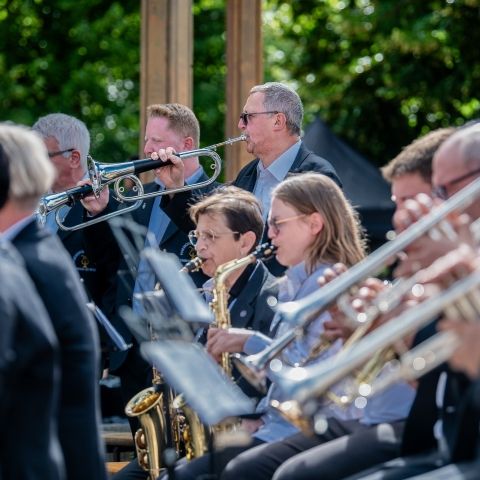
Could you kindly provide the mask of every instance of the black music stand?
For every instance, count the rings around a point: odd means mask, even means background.
[[[229,418],[253,413],[255,409],[253,400],[246,396],[238,386],[228,378],[216,362],[207,354],[202,346],[198,344],[171,340],[152,342],[146,342],[141,345],[140,350],[143,357],[151,364],[160,371],[168,384],[176,391],[183,394],[187,402],[196,412],[203,423],[213,426]]]

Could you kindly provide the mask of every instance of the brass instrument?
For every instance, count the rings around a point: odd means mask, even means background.
[[[330,358],[319,364],[303,368],[282,368],[276,372],[271,373],[272,379],[291,401],[282,403],[278,402],[274,405],[288,417],[289,411],[297,413],[292,419],[297,421],[298,412],[302,412],[307,416],[312,414],[316,409],[316,399],[327,391],[330,387],[350,374],[371,358],[373,352],[381,351],[391,346],[397,341],[425,326],[438,314],[461,302],[465,302],[465,298],[477,293],[480,285],[480,272],[474,272],[456,282],[446,290],[410,309],[384,324],[363,338],[349,351],[348,355],[338,355]],[[305,418],[301,416],[301,420],[305,422]]]
[[[162,456],[168,447],[171,440],[178,455],[185,446],[187,452],[192,451],[198,456],[206,452],[206,446],[203,442],[203,437],[197,433],[195,425],[192,429],[194,434],[185,434],[185,421],[178,411],[179,407],[175,402],[171,389],[166,386],[156,368],[152,367],[153,373],[153,386],[143,390],[134,396],[128,403],[125,409],[127,416],[138,418],[141,427],[135,434],[134,440],[139,464],[149,475],[152,480],[156,479],[160,474],[162,466]],[[186,263],[180,271],[188,273],[198,270],[203,262],[201,258],[197,257]],[[158,294],[159,284],[157,284],[154,294]],[[151,339],[154,340],[154,333],[150,330]]]
[[[225,281],[232,272],[254,262],[258,259],[267,258],[271,256],[274,252],[274,247],[266,243],[257,247],[254,252],[240,259],[236,259],[219,266],[216,271],[214,279],[213,299],[210,305],[214,313],[217,327],[227,329],[231,326],[230,316],[228,308],[228,293]],[[178,413],[181,424],[182,437],[185,445],[185,455],[188,460],[199,457],[208,451],[211,435],[220,431],[221,427],[218,426],[211,429],[204,425],[196,413],[185,401],[183,395],[178,395],[174,401],[174,406]],[[223,370],[228,377],[232,377],[232,369],[228,352],[222,355],[221,366]],[[186,418],[182,419],[182,413]]]
[[[235,365],[250,382],[259,389],[265,389],[265,369],[270,361],[291,343],[298,335],[302,335],[313,319],[321,312],[325,310],[353,287],[366,278],[374,274],[413,242],[423,235],[431,231],[441,224],[443,232],[448,232],[448,228],[442,223],[450,213],[464,209],[475,201],[480,195],[480,178],[465,187],[439,206],[435,207],[430,213],[413,224],[394,239],[383,245],[359,263],[353,266],[317,291],[299,300],[284,303],[277,306],[277,311],[283,321],[296,326],[272,342],[267,348],[256,354],[246,357],[239,355],[234,356]],[[357,322],[364,323],[367,319],[366,315],[352,316]],[[378,314],[377,307],[383,306],[379,304],[373,312],[369,312],[368,320],[371,321]],[[361,328],[355,337],[361,337],[368,328]]]
[[[182,159],[204,156],[210,157],[213,162],[212,167],[213,173],[208,179],[202,182],[173,189],[167,189],[145,194],[142,183],[138,176],[141,173],[172,164],[170,161],[155,160],[148,158],[133,161],[114,164],[99,163],[88,157],[88,172],[91,184],[80,187],[76,187],[63,192],[45,196],[40,202],[37,212],[41,222],[45,222],[46,215],[51,211],[57,210],[64,205],[71,205],[76,201],[93,193],[97,198],[103,188],[113,184],[113,192],[117,200],[121,203],[133,203],[133,205],[92,219],[72,227],[68,227],[64,225],[58,211],[55,217],[60,229],[68,231],[74,231],[109,219],[140,207],[145,199],[168,194],[173,194],[190,190],[202,188],[214,182],[221,172],[221,157],[216,153],[216,149],[222,146],[245,140],[245,134],[207,147],[182,152],[175,155]],[[134,195],[127,195],[121,183],[128,178],[134,182]]]
[[[141,427],[135,434],[134,438],[138,462],[141,468],[148,472],[151,480],[155,480],[161,474],[162,460],[162,455],[165,451],[168,445],[167,430],[167,422],[165,416],[165,406],[169,403],[169,399],[165,397],[165,388],[162,392],[162,379],[154,367],[153,386],[143,390],[136,394],[127,404],[125,408],[125,413],[130,417],[136,417],[140,423]]]
[[[274,247],[267,243],[264,243],[256,248],[254,252],[240,259],[236,259],[219,266],[216,271],[214,277],[213,298],[210,305],[215,317],[217,327],[221,329],[227,329],[231,327],[231,323],[230,314],[228,308],[228,292],[226,284],[226,280],[231,273],[251,263],[254,263],[257,259],[268,258],[274,253]],[[232,366],[230,360],[230,355],[227,351],[222,353],[221,364],[222,368],[228,377],[232,377]]]

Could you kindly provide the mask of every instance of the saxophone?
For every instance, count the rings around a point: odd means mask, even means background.
[[[152,367],[153,375],[152,386],[141,391],[129,400],[125,408],[126,416],[139,418],[140,427],[135,434],[134,439],[138,463],[143,470],[147,471],[151,480],[157,479],[161,472],[162,466],[162,456],[172,443],[177,455],[182,449],[182,423],[178,416],[171,389],[167,386],[156,368]],[[180,271],[188,273],[196,271],[201,267],[202,259],[196,257],[184,266]],[[150,333],[151,340],[157,340],[151,328]],[[160,289],[156,284],[155,289]]]
[[[228,308],[228,293],[226,285],[226,280],[231,273],[252,263],[259,259],[265,259],[270,257],[274,252],[274,247],[267,243],[264,243],[256,248],[254,252],[240,259],[236,259],[221,265],[217,268],[214,278],[213,298],[210,305],[215,317],[215,323],[218,328],[227,329],[231,327],[231,320]],[[185,415],[185,424],[183,428],[183,437],[185,444],[186,456],[188,460],[202,455],[208,451],[208,447],[213,435],[229,429],[234,425],[217,426],[209,428],[203,424],[196,413],[184,400],[183,395],[179,395],[174,401],[174,405],[178,406]],[[232,377],[232,366],[229,353],[222,353],[221,366],[226,375],[230,378]]]
[[[265,243],[260,245],[250,254],[242,258],[233,260],[223,264],[218,267],[215,273],[214,279],[213,296],[210,306],[214,314],[216,327],[222,329],[229,329],[231,325],[230,313],[228,307],[228,292],[226,284],[226,280],[231,273],[250,264],[255,262],[260,259],[265,259],[270,257],[274,252],[274,248],[270,243]],[[232,365],[229,352],[223,352],[220,363],[223,370],[228,377],[232,378]]]

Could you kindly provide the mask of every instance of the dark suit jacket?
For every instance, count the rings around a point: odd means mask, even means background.
[[[274,313],[269,303],[269,297],[278,298],[278,280],[268,270],[262,262],[257,262],[256,267],[247,282],[243,287],[234,302],[230,310],[230,314],[232,326],[238,328],[245,328],[261,332],[266,335],[270,335],[270,326]],[[233,367],[233,376],[240,388],[248,395],[252,397],[258,397],[262,395],[254,388],[243,378],[237,370]]]
[[[52,235],[32,221],[21,230],[11,241],[24,259],[27,270],[49,314],[60,345],[61,364],[62,370],[59,415],[59,437],[65,459],[68,479],[106,479],[103,449],[98,428],[100,421],[98,376],[99,368],[99,360],[98,337],[95,323],[86,307],[87,298],[71,260],[58,238]]]
[[[108,257],[102,256],[94,258],[89,249],[89,244],[85,237],[89,227],[82,229],[74,231],[66,231],[58,229],[57,234],[65,248],[69,253],[86,290],[88,297],[103,310],[104,306],[104,297],[109,285],[110,276],[112,272],[109,268],[110,265]],[[76,225],[82,224],[84,220],[84,209],[80,202],[73,205],[65,219],[64,224],[70,227]],[[95,241],[98,243],[104,240],[97,235]]]
[[[434,426],[437,420],[441,419],[444,433],[451,455],[455,447],[460,416],[460,409],[463,397],[470,383],[464,375],[452,371],[446,363],[441,365],[420,378],[414,402],[407,418],[403,435],[401,452],[403,456],[422,454],[437,449],[437,442],[433,433]],[[436,333],[436,320],[417,333],[414,342],[414,347]],[[439,409],[436,404],[436,392],[441,373],[446,374],[447,378],[443,401],[443,408]]]
[[[122,256],[113,261],[118,262],[118,278],[116,284],[115,301],[112,310],[112,322],[119,332],[127,342],[135,344],[133,336],[124,322],[119,313],[120,308],[124,305],[131,306],[135,279],[130,273]],[[184,265],[195,256],[195,250],[188,240],[187,232],[182,231],[175,223],[170,222],[162,238],[159,248],[168,252],[176,254]],[[131,217],[135,222],[144,227],[148,228],[154,202],[155,198],[151,198],[144,201],[140,208],[132,212]],[[114,371],[118,369],[123,363],[128,355],[135,355],[130,352],[121,352],[112,344],[110,356],[110,368]],[[205,282],[207,278],[202,272],[190,274],[196,285],[200,287]],[[150,193],[158,189],[158,185],[153,182],[144,186],[145,193]],[[202,191],[195,190],[191,191],[193,195],[199,195],[207,189],[202,189]],[[204,181],[208,178],[204,173],[198,181]],[[178,214],[182,215],[182,211]]]
[[[1,323],[0,346],[0,476],[3,480],[11,479],[40,480],[38,479],[55,480],[63,478],[64,470],[63,458],[57,435],[57,417],[60,386],[60,368],[58,344],[50,319],[30,279],[19,261],[11,259],[11,252],[6,252],[3,244],[0,248],[0,275],[1,279],[0,298],[0,318]]]
[[[307,172],[311,171],[323,174],[331,178],[341,187],[342,185],[340,180],[333,166],[326,160],[307,149],[302,142],[298,153],[288,173],[294,173]],[[233,183],[236,186],[244,189],[253,192],[257,178],[257,166],[260,159],[255,159],[242,168]]]

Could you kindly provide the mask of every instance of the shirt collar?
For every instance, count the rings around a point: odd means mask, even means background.
[[[300,148],[301,140],[299,140],[281,154],[274,162],[266,168],[263,165],[261,161],[258,162],[257,167],[257,173],[260,175],[262,172],[267,171],[276,178],[279,182],[285,179],[294,162]]]

